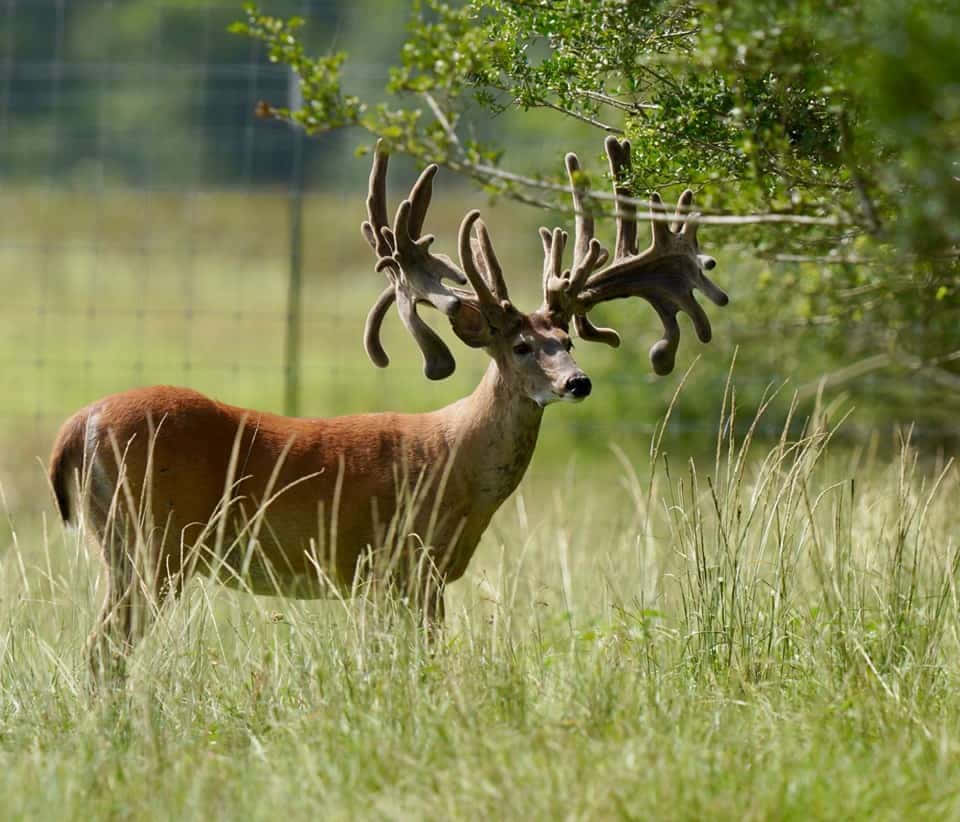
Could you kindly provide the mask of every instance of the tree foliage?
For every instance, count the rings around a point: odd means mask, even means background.
[[[793,3],[660,0],[468,0],[463,4],[414,0],[408,36],[389,78],[390,103],[373,105],[344,92],[340,72],[344,55],[309,57],[296,35],[302,21],[273,18],[251,5],[234,29],[264,41],[272,59],[289,64],[303,80],[304,106],[297,112],[265,105],[262,113],[294,120],[312,133],[354,125],[387,139],[393,149],[471,175],[493,191],[547,205],[563,201],[560,181],[505,170],[503,145],[465,137],[462,122],[477,110],[497,113],[509,108],[548,109],[606,132],[624,133],[634,144],[633,188],[642,197],[657,189],[668,196],[692,185],[707,217],[722,217],[729,225],[729,238],[770,262],[753,289],[759,310],[782,321],[814,322],[835,333],[827,337],[849,356],[870,356],[879,364],[893,363],[960,391],[960,52],[956,47],[960,8],[947,0],[799,0]],[[595,207],[613,207],[599,198]]]

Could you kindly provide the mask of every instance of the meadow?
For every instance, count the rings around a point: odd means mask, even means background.
[[[597,377],[595,395],[579,406],[550,409],[530,475],[494,520],[465,578],[450,587],[449,631],[434,650],[387,606],[367,599],[313,603],[243,595],[196,579],[132,657],[127,683],[104,692],[91,689],[82,649],[100,602],[97,559],[81,533],[62,529],[52,512],[42,464],[61,418],[105,392],[153,382],[188,384],[233,403],[280,410],[287,222],[281,195],[116,193],[86,201],[75,193],[37,190],[1,193],[0,279],[5,299],[1,326],[0,481],[6,518],[0,542],[0,818],[9,819],[385,818],[760,819],[955,817],[960,811],[960,596],[957,591],[960,472],[945,453],[914,450],[907,435],[850,436],[882,412],[847,408],[842,398],[805,391],[822,364],[812,355],[776,372],[759,367],[779,355],[737,333],[737,315],[712,311],[717,341],[701,349],[687,329],[676,376],[657,381],[644,357],[579,345],[580,364]],[[428,384],[396,321],[387,328],[392,366],[379,372],[365,361],[359,342],[363,314],[378,290],[356,227],[357,198],[307,202],[305,322],[302,413],[321,415],[392,407],[414,410],[439,406],[469,391],[483,366],[482,355],[457,350],[458,372],[448,383]],[[529,273],[509,280],[524,305],[536,301],[535,217],[503,208],[488,219],[502,259]],[[656,319],[619,306],[610,315],[649,344]],[[430,229],[447,238],[463,209],[440,200]],[[748,276],[734,264],[716,273],[724,285]]]

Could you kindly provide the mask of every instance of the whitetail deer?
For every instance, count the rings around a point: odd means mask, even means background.
[[[228,406],[186,389],[167,387],[140,388],[104,398],[79,411],[62,426],[53,449],[49,476],[64,521],[84,519],[103,551],[107,596],[91,642],[91,661],[97,671],[122,658],[146,628],[153,605],[176,593],[194,569],[254,592],[309,597],[330,594],[330,584],[347,591],[378,563],[364,560],[386,549],[385,580],[405,593],[428,625],[443,623],[444,585],[462,576],[492,516],[520,482],[534,450],[544,407],[557,400],[582,400],[592,385],[571,355],[570,320],[582,339],[619,345],[617,332],[592,326],[586,313],[603,301],[636,295],[651,302],[666,330],[649,354],[657,374],[670,372],[679,340],[678,309],[690,314],[699,339],[710,340],[710,323],[690,291],[697,287],[720,306],[728,299],[704,274],[715,262],[698,251],[695,222],[684,222],[693,194],[682,194],[671,226],[655,194],[651,247],[638,253],[636,216],[626,186],[614,184],[618,200],[616,245],[612,261],[595,237],[586,184],[575,155],[566,155],[576,220],[572,267],[564,271],[562,260],[567,233],[542,229],[544,304],[528,315],[514,307],[489,236],[476,211],[466,214],[459,229],[459,269],[449,258],[429,252],[433,236],[421,236],[437,166],[425,169],[388,225],[386,197],[387,152],[378,144],[372,167],[363,233],[390,283],[368,315],[364,344],[374,364],[389,363],[379,340],[380,325],[393,302],[424,355],[426,377],[440,380],[456,368],[450,350],[416,313],[417,304],[429,304],[446,315],[455,334],[469,347],[485,349],[492,361],[473,394],[435,412],[419,414],[378,413],[325,419],[290,418]],[[610,137],[606,144],[613,179],[622,181],[629,164],[629,144]],[[472,290],[447,286],[445,278]]]

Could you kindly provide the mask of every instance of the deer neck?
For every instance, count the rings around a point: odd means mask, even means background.
[[[495,509],[510,495],[520,482],[531,460],[537,441],[543,410],[508,381],[494,359],[490,364],[482,380],[472,394],[449,407],[448,430],[456,452],[455,463],[462,479],[476,499],[486,501]]]

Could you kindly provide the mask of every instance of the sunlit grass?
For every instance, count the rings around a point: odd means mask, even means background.
[[[835,413],[823,411],[799,439],[786,436],[772,447],[721,435],[714,463],[675,462],[664,455],[675,436],[667,422],[652,462],[625,451],[601,488],[572,466],[545,486],[509,501],[464,579],[451,587],[450,630],[433,652],[408,622],[386,619],[371,600],[316,603],[244,596],[199,580],[165,613],[131,660],[129,680],[117,689],[93,692],[81,650],[99,604],[95,558],[77,536],[54,525],[21,533],[0,567],[0,808],[3,818],[357,817],[805,818],[952,817],[958,809],[954,785],[960,772],[958,541],[960,476],[953,465],[919,464],[907,443],[890,465],[854,452],[829,453]],[[731,432],[729,402],[718,427]]]
[[[860,408],[839,427],[841,404],[801,405],[781,441],[793,388],[783,388],[746,443],[758,395],[804,359],[798,382],[818,374],[823,361],[793,341],[747,340],[736,372],[741,400],[721,404],[732,345],[743,336],[737,299],[726,313],[714,311],[716,342],[701,350],[686,328],[678,374],[704,349],[664,429],[657,428],[679,381],[650,378],[645,349],[657,332],[652,311],[627,304],[610,307],[628,346],[618,351],[582,344],[575,352],[597,386],[588,403],[548,410],[536,457],[520,490],[495,517],[465,578],[449,589],[449,634],[435,653],[403,621],[384,619],[367,600],[320,603],[250,597],[196,580],[135,652],[123,688],[94,693],[83,652],[103,595],[95,551],[54,520],[42,463],[61,419],[104,393],[155,382],[188,385],[231,403],[281,411],[287,227],[284,195],[112,193],[90,204],[74,193],[0,191],[0,281],[5,299],[0,335],[0,475],[5,521],[0,532],[0,818],[488,818],[892,818],[957,816],[958,742],[958,470],[935,456],[893,446],[887,432],[861,450],[830,441],[885,412]],[[374,370],[359,345],[363,317],[379,289],[357,229],[358,200],[319,195],[308,199],[302,414],[436,408],[470,391],[486,362],[482,353],[457,349],[457,375],[438,385],[423,379],[414,347],[394,319],[385,326],[390,368]],[[500,207],[485,215],[522,306],[538,302],[537,218]],[[447,251],[463,206],[440,198],[428,224]],[[739,269],[723,260],[723,284],[737,285]]]

